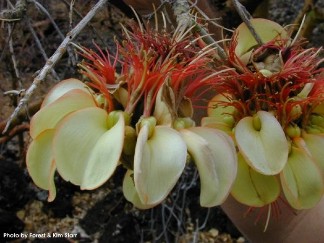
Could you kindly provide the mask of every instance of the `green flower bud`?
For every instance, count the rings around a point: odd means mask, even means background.
[[[233,116],[231,115],[224,115],[223,118],[224,123],[228,125],[229,127],[233,127],[235,123],[235,120]]]
[[[269,77],[273,75],[274,74],[270,71],[266,69],[262,69],[258,71],[265,77]]]
[[[195,126],[195,122],[190,118],[188,117],[184,117],[186,118],[179,118],[174,121],[173,125],[176,130],[178,130],[186,128],[193,127]]]
[[[290,125],[286,127],[285,131],[286,135],[287,135],[291,138],[300,137],[301,135],[301,129],[296,125]]]
[[[324,117],[320,115],[318,115],[314,114],[310,116],[310,122],[312,125],[316,125],[324,128]]]
[[[295,119],[299,118],[302,114],[302,109],[300,105],[296,105],[291,109],[290,114],[290,118],[291,116],[294,120]]]
[[[134,155],[135,151],[136,142],[137,138],[137,136],[136,132],[134,128],[130,126],[125,126],[125,136],[123,149],[123,153],[127,155]]]
[[[260,131],[261,129],[261,121],[257,114],[256,113],[253,117],[253,126],[255,130]]]
[[[121,111],[113,111],[108,114],[107,122],[108,124],[108,128],[110,128],[114,126],[117,122],[119,119],[119,114],[122,113],[124,117],[125,123],[127,126],[130,122],[130,115],[128,113]]]
[[[151,116],[152,117],[141,118],[137,124],[136,125],[136,130],[137,134],[138,134],[140,130],[143,126],[147,124],[149,127],[149,133],[148,137],[151,137],[154,131],[154,129],[156,125],[157,122],[155,117]]]
[[[96,102],[98,105],[100,107],[104,109],[106,109],[108,105],[108,103],[103,94],[98,94],[100,95],[96,95],[95,98]]]
[[[324,128],[316,125],[310,125],[305,128],[305,129],[307,133],[313,134],[324,133]]]

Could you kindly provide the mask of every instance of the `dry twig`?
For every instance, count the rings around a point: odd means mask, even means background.
[[[260,37],[257,33],[253,26],[252,25],[249,20],[252,18],[251,16],[244,6],[237,0],[232,0],[233,4],[237,12],[241,18],[248,28],[254,38],[260,47],[263,43]]]
[[[52,56],[48,60],[44,66],[36,77],[33,81],[32,85],[28,89],[24,97],[20,101],[18,105],[10,117],[3,132],[4,134],[8,129],[12,122],[20,111],[24,107],[40,84],[45,78],[48,74],[61,58],[66,51],[67,47],[71,42],[82,30],[100,9],[105,5],[108,0],[100,0],[88,13],[67,35],[63,41]]]
[[[26,18],[27,26],[32,35],[37,46],[40,51],[43,57],[46,62],[48,59],[48,57],[42,45],[40,40],[37,35],[28,17]],[[54,76],[56,80],[60,80],[59,76],[58,75],[54,69],[52,67],[51,72],[53,76]]]
[[[206,29],[201,26],[191,17],[190,12],[190,5],[188,1],[186,0],[176,0],[175,2],[174,0],[172,7],[173,7],[174,15],[176,16],[178,25],[180,30],[183,30],[194,25],[197,30],[205,43],[211,46],[214,46],[219,56],[222,60],[226,60],[227,59],[226,54],[222,47],[216,42],[206,30]]]
[[[0,144],[4,144],[4,143],[9,141],[12,138],[17,135],[22,135],[22,133],[29,130],[29,124],[21,124],[19,125],[14,128],[5,136],[0,137]]]

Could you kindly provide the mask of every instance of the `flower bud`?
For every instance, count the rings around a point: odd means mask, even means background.
[[[307,133],[313,134],[324,133],[324,128],[321,127],[316,125],[311,125],[307,126],[305,130],[307,131]]]
[[[285,131],[286,135],[287,135],[291,138],[300,137],[301,135],[301,129],[296,125],[290,125],[286,127]]]
[[[257,114],[256,113],[253,117],[253,126],[255,130],[260,131],[261,129],[261,121]]]
[[[135,151],[136,142],[137,136],[136,132],[134,128],[130,126],[125,126],[125,136],[123,149],[123,153],[127,155],[134,155]]]
[[[310,116],[310,123],[313,125],[319,126],[323,128],[324,128],[324,117],[320,115],[319,115],[314,114]]]
[[[262,69],[258,71],[265,77],[269,77],[273,75],[274,74],[270,71],[266,69]]]
[[[108,105],[108,104],[107,100],[106,100],[104,95],[102,94],[98,94],[100,95],[96,95],[95,98],[96,102],[98,105],[100,107],[104,109],[106,109]]]
[[[294,106],[293,106],[290,112],[290,117],[294,120],[298,118],[302,115],[302,109],[300,105],[299,104]]]
[[[154,131],[154,129],[156,125],[157,122],[155,117],[152,116],[150,117],[141,118],[137,124],[136,125],[136,130],[137,134],[138,134],[140,130],[143,126],[148,125],[149,129],[149,133],[148,137],[151,137]]]
[[[195,126],[195,122],[190,118],[188,117],[184,117],[186,118],[179,118],[174,121],[173,125],[176,130],[178,130],[191,127]]]
[[[127,126],[130,122],[130,115],[128,113],[121,111],[113,111],[111,112],[110,112],[107,119],[108,127],[109,128],[113,127],[117,122],[119,119],[119,114],[122,113],[124,117],[125,123]]]

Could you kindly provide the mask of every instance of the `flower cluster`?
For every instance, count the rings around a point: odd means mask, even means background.
[[[226,49],[227,59],[216,63],[209,46],[202,48],[203,38],[194,38],[190,30],[178,29],[172,34],[130,25],[130,29],[124,29],[125,40],[117,44],[117,53],[113,56],[99,49],[99,53],[80,47],[85,61],[80,64],[82,74],[87,78],[87,83],[74,79],[65,80],[56,85],[47,95],[40,110],[31,120],[30,133],[32,140],[27,153],[27,168],[36,185],[49,191],[49,201],[54,200],[56,191],[53,177],[56,171],[66,180],[85,189],[93,189],[99,187],[111,177],[118,166],[126,168],[123,184],[124,196],[137,207],[144,209],[153,207],[164,200],[177,182],[187,163],[194,162],[199,172],[201,189],[200,202],[202,206],[210,207],[221,204],[230,193],[239,202],[252,207],[260,207],[272,204],[283,195],[292,208],[305,209],[315,206],[324,194],[324,89],[324,78],[320,55],[321,49],[311,48],[305,49],[301,40],[292,39],[287,30],[278,24],[264,19],[252,19],[251,24],[263,43],[258,43],[245,24],[241,24],[235,31]],[[209,100],[207,112],[209,116],[203,118],[199,127],[192,118],[197,116],[197,100],[206,100],[211,90],[217,94]]]
[[[218,93],[210,102],[208,116],[202,120],[202,126],[217,128],[227,132],[233,138],[238,149],[238,172],[231,193],[235,199],[244,204],[254,207],[261,207],[275,202],[282,193],[289,204],[296,209],[306,209],[315,206],[323,196],[324,188],[323,180],[324,170],[324,83],[323,68],[319,68],[323,60],[319,54],[321,49],[312,48],[304,49],[301,41],[293,40],[285,29],[276,23],[263,19],[252,19],[251,24],[261,38],[262,44],[257,43],[245,24],[241,24],[234,33],[228,46],[228,68],[213,80],[214,87]]]
[[[80,47],[83,57],[87,60],[80,64],[83,74],[87,79],[87,83],[74,79],[65,80],[56,85],[47,95],[40,109],[31,119],[30,132],[32,140],[27,153],[27,167],[35,184],[49,192],[49,201],[54,200],[56,193],[54,175],[56,171],[67,181],[89,190],[99,187],[112,176],[117,166],[122,166],[127,169],[123,183],[123,191],[126,198],[139,208],[143,209],[153,207],[165,199],[176,183],[188,162],[192,161],[196,164],[200,177],[201,187],[200,202],[202,206],[210,207],[222,203],[226,198],[235,180],[237,169],[237,157],[234,142],[225,132],[212,128],[196,126],[192,118],[194,114],[194,104],[210,87],[210,78],[213,72],[212,59],[198,47],[197,41],[185,32],[176,31],[173,35],[144,29],[133,25],[130,30],[125,30],[125,40],[117,45],[117,53],[113,56],[99,49],[99,53]]]

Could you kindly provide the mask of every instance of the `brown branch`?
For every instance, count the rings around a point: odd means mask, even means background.
[[[108,0],[100,0],[87,14],[67,35],[63,41],[52,56],[48,60],[45,65],[40,71],[39,73],[33,81],[32,85],[28,89],[24,97],[20,101],[18,105],[10,117],[3,132],[4,134],[10,126],[13,120],[22,109],[32,96],[40,84],[45,78],[47,75],[54,67],[61,58],[66,51],[67,47],[71,42],[82,30],[100,9],[105,5]]]
[[[0,137],[0,144],[2,144],[9,141],[10,140],[15,136],[23,133],[24,132],[29,130],[29,124],[22,124],[18,125],[11,130],[7,135]]]

